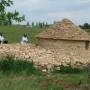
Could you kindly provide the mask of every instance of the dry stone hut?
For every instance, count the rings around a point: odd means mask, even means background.
[[[36,36],[39,42],[39,46],[40,45],[45,48],[48,49],[52,50],[54,54],[53,55],[56,61],[59,63],[59,62],[66,63],[72,62],[72,65],[78,64],[76,65],[81,65],[82,63],[86,65],[89,61],[90,64],[90,35],[86,32],[77,26],[71,21],[67,19],[64,19],[60,22],[58,22],[51,27],[50,26],[49,30],[43,32]]]
[[[75,49],[82,49],[89,50],[90,48],[90,44],[89,46],[90,40],[90,35],[86,32],[77,26],[71,21],[67,19],[64,19],[60,22],[58,22],[54,25],[48,30],[39,34],[37,37],[38,41],[39,39],[39,44],[44,47],[47,48],[55,48],[60,49],[58,48],[63,48],[72,49],[70,48]]]

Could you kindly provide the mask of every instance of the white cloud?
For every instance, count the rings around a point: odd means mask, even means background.
[[[77,2],[85,4],[86,3],[90,3],[90,0],[76,0]]]
[[[13,5],[12,9],[10,8],[9,10],[13,10],[14,9],[18,10],[21,14],[25,14],[26,16],[27,21],[31,21],[29,22],[36,21],[47,21],[51,22],[55,20],[59,20],[63,18],[63,17],[67,17],[71,19],[77,23],[89,22],[90,24],[90,11],[89,13],[90,9],[90,0],[14,0],[14,7]]]

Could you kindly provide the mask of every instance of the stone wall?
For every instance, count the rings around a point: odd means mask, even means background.
[[[83,63],[85,63],[90,62],[90,45],[89,47],[86,51],[85,44],[87,42],[81,41],[70,41],[56,40],[49,40],[51,41],[48,40],[40,39],[39,42],[40,45],[44,48],[48,49],[54,53],[54,56],[58,62],[61,62],[65,64],[71,62],[72,62],[73,65],[76,61],[78,64],[79,61]],[[65,62],[67,63],[64,63]]]
[[[85,50],[85,42],[83,41],[75,41],[61,40],[55,40],[49,39],[51,40],[47,39],[39,39],[39,45],[45,48],[51,49],[56,48],[54,49],[59,49],[70,50],[68,51],[73,50]]]
[[[81,46],[82,48],[80,49],[76,49],[75,51],[75,47],[73,51],[72,48],[68,47],[66,51],[66,47],[62,45],[63,48],[54,48],[50,49],[41,47],[42,46],[37,46],[30,44],[25,45],[15,44],[7,44],[5,45],[1,44],[0,47],[0,57],[5,56],[11,54],[9,55],[14,55],[16,59],[17,58],[22,58],[26,59],[30,61],[32,61],[36,64],[35,65],[44,67],[44,68],[48,67],[49,68],[60,65],[62,64],[66,66],[70,64],[73,66],[81,66],[79,67],[87,65],[89,62],[90,64],[90,51],[83,49],[84,45],[83,41],[81,44],[83,46]],[[49,44],[45,42],[43,42],[46,44]],[[53,44],[50,45],[53,46]],[[73,42],[72,44],[74,45]],[[78,44],[77,47],[79,44],[78,42]],[[79,46],[78,48],[80,48]],[[68,45],[69,47],[69,44]]]

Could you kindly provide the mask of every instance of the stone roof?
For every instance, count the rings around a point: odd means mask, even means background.
[[[49,30],[43,32],[36,36],[39,40],[40,38],[43,39],[54,39],[69,40],[75,40],[86,41],[90,41],[90,35],[82,29],[74,24],[73,22],[67,19],[63,19],[62,21],[58,22],[57,22],[52,26],[49,28]]]

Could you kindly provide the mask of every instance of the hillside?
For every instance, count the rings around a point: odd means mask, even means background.
[[[25,32],[28,36],[29,40],[29,42],[33,43],[37,43],[37,41],[35,37],[35,35],[36,35],[42,31],[46,29],[44,28],[42,29],[38,27],[30,28],[28,28],[24,26],[0,26],[0,32],[3,32],[4,33],[4,37],[10,42],[8,43],[16,43],[20,42],[21,37]]]
[[[31,43],[32,43],[36,44],[37,42],[36,38],[35,37],[36,35],[46,29],[47,28],[42,28],[36,27],[30,28],[23,26],[0,26],[0,32],[3,32],[4,33],[4,37],[10,42],[8,43],[19,43],[22,35],[25,33],[28,35],[29,41]],[[88,32],[90,32],[90,30],[85,30]]]

